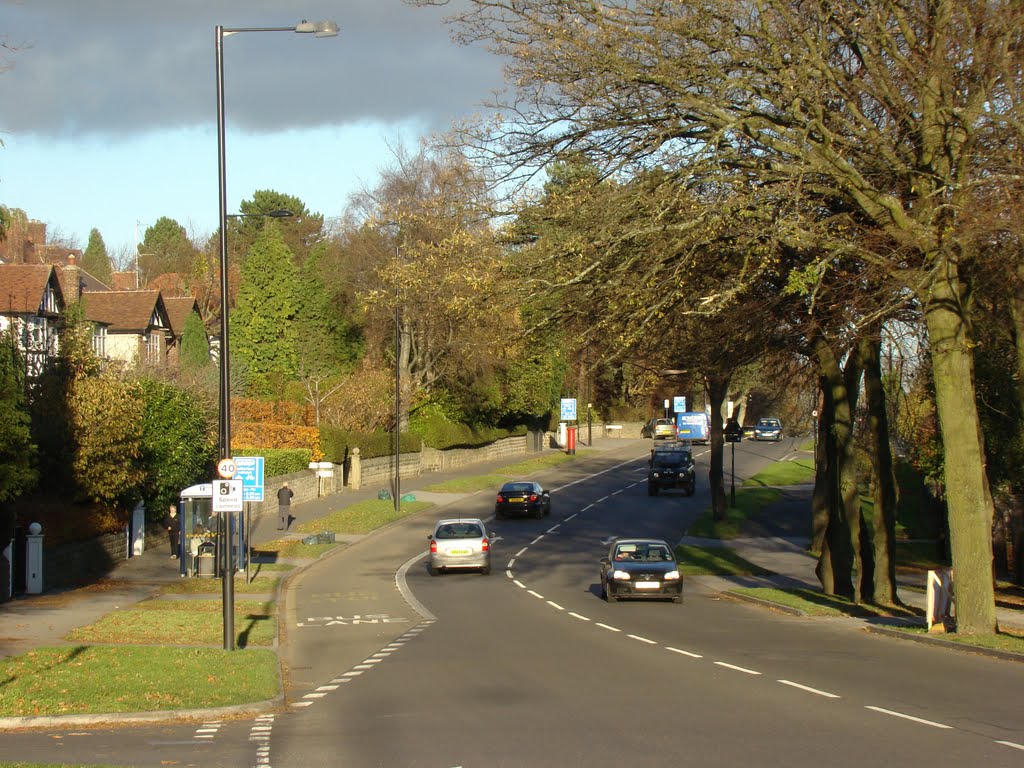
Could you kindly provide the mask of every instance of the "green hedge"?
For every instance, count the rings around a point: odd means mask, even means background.
[[[264,473],[266,478],[275,477],[307,469],[312,459],[312,450],[304,448],[284,449],[258,448],[233,448],[233,454],[239,456],[261,456],[265,458]]]

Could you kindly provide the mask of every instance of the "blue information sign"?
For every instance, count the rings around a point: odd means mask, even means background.
[[[673,409],[675,413],[680,413],[686,411],[686,396],[675,396],[674,399]]]
[[[242,482],[242,497],[243,501],[263,502],[264,498],[264,457],[233,457],[237,470],[233,478]]]
[[[577,419],[577,402],[575,398],[561,398],[561,404],[560,419],[564,421],[573,421]]]

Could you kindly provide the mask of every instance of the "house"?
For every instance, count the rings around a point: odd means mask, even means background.
[[[183,334],[186,321],[191,314],[195,313],[200,319],[200,326],[202,326],[202,318],[197,299],[191,296],[174,296],[172,297],[164,297],[164,302],[170,322],[171,333],[168,348],[168,362],[173,365],[178,365]]]
[[[82,294],[81,299],[85,319],[93,323],[100,338],[94,337],[94,350],[99,356],[122,361],[130,365],[164,365],[167,361],[167,351],[172,335],[172,327],[166,306],[159,291],[151,290],[133,291],[88,291]]]
[[[54,266],[39,264],[0,264],[0,332],[13,329],[20,348],[26,359],[28,376],[40,374],[48,360],[56,354],[58,346],[57,330],[65,305],[65,299]]]

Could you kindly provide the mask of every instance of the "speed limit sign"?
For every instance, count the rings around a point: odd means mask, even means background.
[[[232,479],[238,470],[235,461],[231,458],[223,458],[218,464],[217,470],[221,478],[228,479]]]

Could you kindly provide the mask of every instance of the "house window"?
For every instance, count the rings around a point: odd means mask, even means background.
[[[161,347],[161,338],[162,334],[154,331],[149,333],[147,337],[147,362],[151,364],[158,364],[162,362]]]
[[[106,358],[106,350],[107,330],[106,326],[96,325],[93,332],[92,339],[92,350],[97,357]]]

